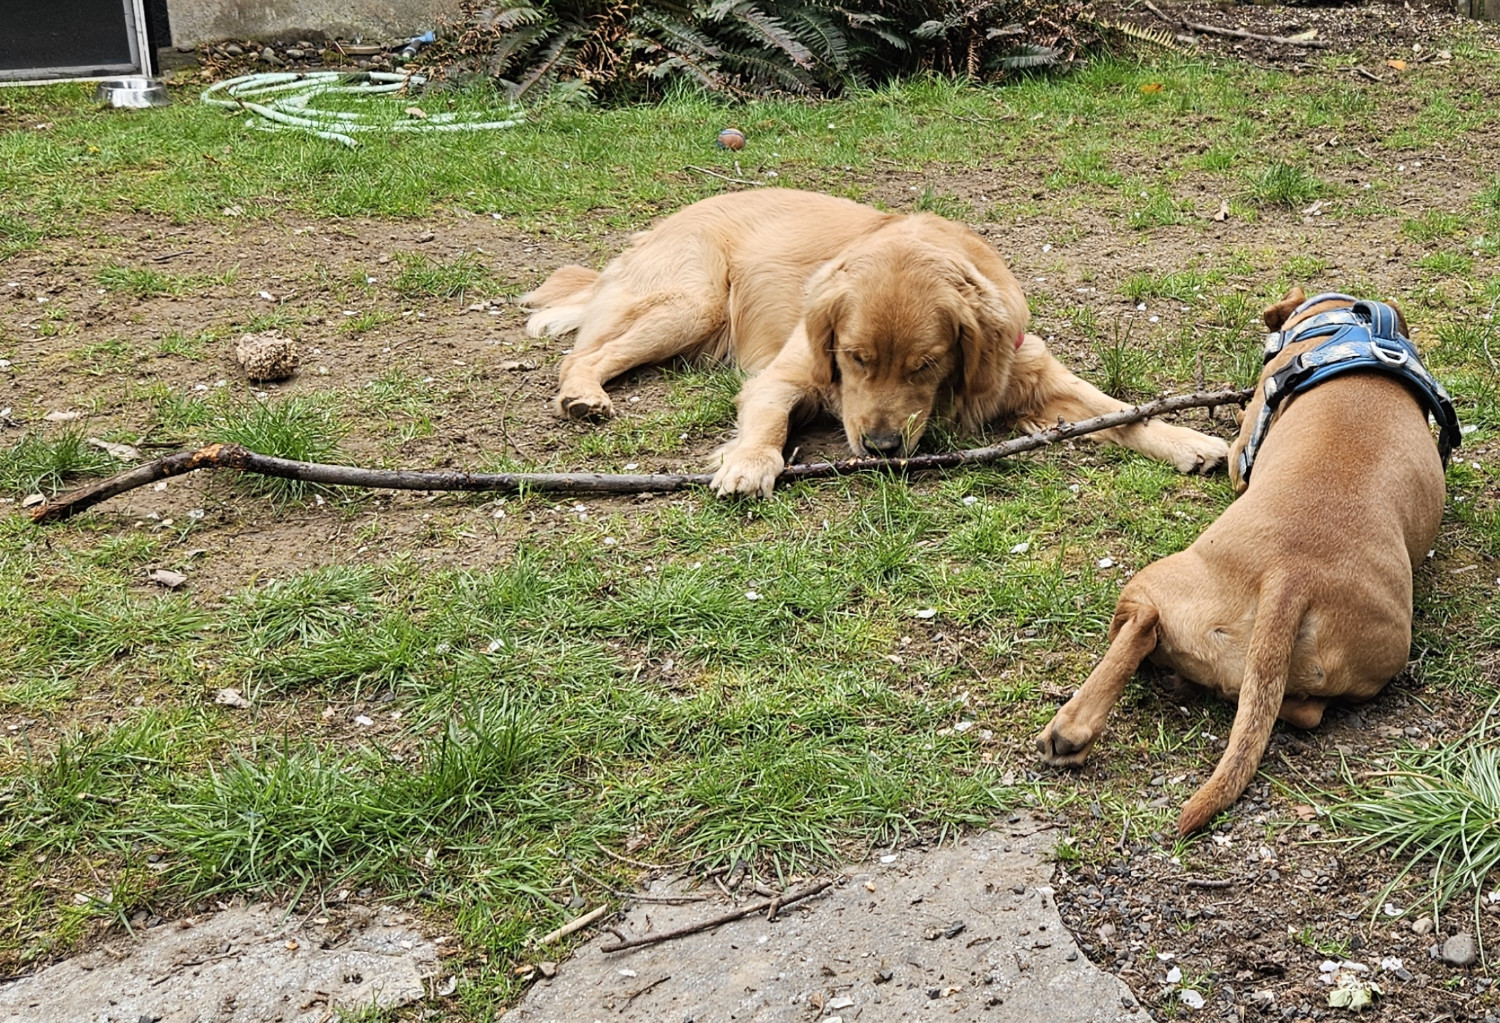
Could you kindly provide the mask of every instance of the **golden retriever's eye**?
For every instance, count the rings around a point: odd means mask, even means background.
[[[866,366],[866,361],[863,355],[858,352],[851,351],[847,353],[851,361],[857,366],[862,368]]]

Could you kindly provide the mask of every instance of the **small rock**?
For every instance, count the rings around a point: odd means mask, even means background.
[[[270,62],[276,60],[276,55],[274,49],[268,46],[261,50],[259,55],[262,60]]]
[[[966,923],[960,920],[954,921],[943,931],[943,936],[948,939],[956,938],[959,935],[966,929]]]
[[[834,999],[827,1003],[827,1008],[834,1010],[839,1010],[851,1007],[855,1005],[855,1001],[852,997],[842,996]]]
[[[302,59],[306,56],[304,50],[297,48],[291,48],[286,51],[286,56],[291,59],[298,60]]]
[[[151,572],[148,576],[149,580],[169,589],[179,589],[187,583],[187,577],[181,573],[164,569],[158,569]]]
[[[1418,935],[1425,935],[1430,934],[1433,930],[1435,925],[1433,919],[1428,916],[1422,916],[1411,924],[1411,930]]]
[[[69,422],[77,419],[81,417],[82,413],[75,411],[52,411],[43,416],[44,420],[50,422]]]
[[[558,971],[558,963],[550,961],[545,961],[538,964],[538,968],[544,977],[549,978],[555,977]]]
[[[421,233],[416,237],[416,241],[420,243],[430,242],[435,239],[435,233],[429,230]]]
[[[893,977],[893,971],[887,969],[883,969],[876,972],[873,982],[878,985],[890,982]]]
[[[1252,993],[1250,997],[1250,1001],[1252,1005],[1257,1007],[1262,1011],[1268,1011],[1274,1004],[1276,999],[1275,994],[1271,989],[1263,989]]]
[[[1473,965],[1477,960],[1477,949],[1475,940],[1472,935],[1465,933],[1459,933],[1449,938],[1442,946],[1441,957],[1443,961],[1458,967],[1467,967]]]
[[[241,693],[238,689],[230,688],[222,688],[216,694],[214,700],[215,704],[238,709],[248,709],[253,705]]]
[[[300,353],[295,340],[283,337],[279,331],[274,330],[255,334],[244,334],[236,345],[235,355],[250,381],[279,381],[291,377],[300,365]]]
[[[244,54],[244,50],[239,45],[231,43],[224,47],[224,52],[230,56],[240,56]]]
[[[22,499],[21,506],[24,510],[41,505],[45,503],[46,499],[44,495],[40,493],[33,493]]]

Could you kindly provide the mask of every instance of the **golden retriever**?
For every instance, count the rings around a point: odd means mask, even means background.
[[[903,455],[913,451],[934,414],[950,417],[966,432],[1003,418],[1029,430],[1127,408],[1064,369],[1036,336],[1026,334],[1029,312],[1021,289],[993,248],[970,229],[933,215],[885,213],[848,200],[795,190],[765,189],[723,195],[694,203],[634,238],[632,246],[598,272],[574,265],[562,267],[520,302],[534,312],[526,325],[531,335],[577,333],[575,346],[561,363],[557,408],[571,417],[608,416],[613,408],[603,385],[631,368],[679,357],[730,361],[752,374],[739,395],[738,436],[718,452],[717,493],[769,496],[780,472],[790,424],[827,409],[841,418],[850,448],[858,455]],[[1092,434],[1189,471],[1209,471],[1225,461],[1227,443],[1184,427],[1146,421]]]

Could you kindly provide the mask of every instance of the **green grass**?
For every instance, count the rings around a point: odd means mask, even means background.
[[[0,451],[0,492],[28,494],[39,491],[57,491],[84,477],[109,472],[119,467],[119,463],[103,451],[87,444],[85,434],[77,430],[67,430],[49,437],[43,434],[28,432],[12,445]]]
[[[270,401],[241,400],[226,405],[205,432],[209,442],[238,444],[263,455],[305,462],[337,462],[340,453],[339,442],[347,431],[335,405],[325,398],[302,396]],[[267,496],[280,503],[300,500],[322,488],[304,481],[246,474],[237,483],[249,492]]]
[[[467,254],[447,262],[438,261],[421,254],[412,254],[401,257],[401,267],[391,283],[398,294],[405,298],[437,297],[460,298],[473,294],[485,294],[494,288],[493,275],[482,259],[472,254]]]
[[[1326,183],[1300,165],[1278,162],[1247,178],[1247,196],[1256,205],[1280,206],[1291,209],[1300,208],[1329,193],[1329,187]]]
[[[1493,872],[1500,867],[1500,846],[1495,837],[1495,822],[1500,819],[1500,755],[1481,729],[1467,741],[1427,750],[1408,750],[1399,755],[1389,771],[1381,772],[1374,783],[1352,782],[1353,793],[1324,807],[1333,823],[1351,835],[1353,848],[1375,850],[1405,866],[1374,902],[1377,906],[1418,868],[1428,877],[1424,901],[1435,917],[1456,898],[1468,898],[1477,924],[1484,892],[1493,882]]]
[[[213,275],[202,274],[182,275],[165,273],[148,267],[134,267],[112,262],[100,268],[95,274],[95,280],[99,287],[107,291],[120,292],[139,298],[148,298],[162,296],[180,296],[216,285],[226,285],[233,282],[238,272],[232,270]]]

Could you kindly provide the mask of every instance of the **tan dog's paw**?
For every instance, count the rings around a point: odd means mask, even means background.
[[[1226,441],[1188,428],[1170,427],[1178,436],[1174,437],[1172,463],[1180,472],[1207,474],[1224,466],[1228,458],[1229,446]]]
[[[1098,733],[1090,733],[1075,723],[1065,720],[1064,712],[1059,712],[1037,737],[1035,744],[1041,760],[1048,765],[1075,767],[1084,764]]]
[[[559,394],[555,400],[555,406],[560,414],[572,419],[604,419],[612,417],[614,413],[612,402],[606,393],[601,388],[586,393],[572,394],[565,392]]]
[[[720,465],[709,484],[719,496],[742,495],[770,498],[777,478],[784,467],[784,459],[778,450],[771,448],[748,448],[741,446],[729,446],[719,452]]]

